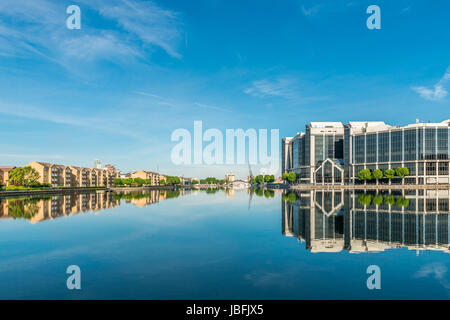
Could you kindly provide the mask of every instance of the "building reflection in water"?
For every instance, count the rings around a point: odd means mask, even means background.
[[[95,192],[39,197],[25,198],[27,197],[0,199],[0,219],[14,219],[21,218],[26,219],[33,223],[86,212],[98,212],[102,210],[109,209],[119,206],[122,200],[127,203],[142,207],[153,204],[165,199],[175,198],[185,194],[186,190],[156,190],[152,191],[112,192],[99,191]]]
[[[383,251],[387,249],[406,247],[413,250],[438,250],[450,253],[450,214],[449,210],[450,190],[418,190],[365,192],[337,190],[329,191],[311,191],[283,194],[282,199],[282,233],[289,237],[296,237],[306,244],[306,249],[312,252],[338,252],[345,250],[354,253]]]

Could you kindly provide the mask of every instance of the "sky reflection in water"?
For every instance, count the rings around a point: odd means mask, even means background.
[[[440,194],[391,194],[382,194],[382,199],[373,195],[310,192],[292,195],[260,190],[251,194],[246,190],[226,191],[196,191],[137,193],[125,195],[98,193],[83,194],[35,200],[13,199],[3,200],[0,205],[0,298],[5,299],[134,299],[350,299],[433,298],[446,299],[450,297],[448,190]],[[66,288],[66,267],[74,264],[80,266],[82,274],[82,290],[71,291]],[[374,264],[381,267],[381,290],[367,290],[367,267]]]

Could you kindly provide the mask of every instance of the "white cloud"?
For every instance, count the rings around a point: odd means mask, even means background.
[[[97,3],[102,4],[100,10],[100,14],[117,22],[122,28],[130,33],[135,35],[144,43],[159,46],[172,56],[181,59],[181,55],[176,51],[175,46],[180,37],[179,23],[178,14],[169,10],[162,9],[152,2],[148,1],[144,2],[131,0],[125,1],[102,1]],[[93,3],[89,0],[88,3]]]
[[[423,98],[427,100],[438,101],[444,99],[447,95],[448,93],[446,89],[441,85],[435,85],[433,89],[431,89],[421,86],[411,88],[415,91]]]
[[[160,48],[172,57],[180,58],[181,54],[177,52],[177,47],[180,41],[181,35],[180,29],[181,23],[177,13],[161,8],[151,1],[132,0],[118,1],[79,0],[77,4],[81,7],[81,30],[68,30],[64,22],[67,18],[66,5],[58,1],[38,0],[1,0],[0,5],[0,55],[27,58],[39,56],[63,65],[69,65],[77,61],[81,61],[101,59],[113,60],[120,58],[126,61],[130,61],[152,51],[156,48]],[[108,27],[98,28],[91,24],[87,17],[93,14],[97,14],[103,17],[103,25]]]
[[[291,98],[295,96],[295,89],[294,87],[295,83],[293,80],[285,78],[280,78],[275,80],[271,80],[265,79],[252,82],[252,86],[245,89],[244,92],[247,94],[257,97],[278,96],[278,97]]]
[[[433,88],[430,88],[422,86],[416,86],[412,87],[413,90],[417,92],[420,96],[421,97],[427,100],[434,101],[440,101],[444,99],[448,94],[448,92],[445,86],[450,79],[450,67],[439,81],[438,83],[433,86]]]
[[[421,278],[434,277],[444,288],[449,289],[450,289],[450,284],[446,278],[445,277],[447,273],[448,269],[447,268],[444,264],[440,263],[433,263],[425,265],[414,274],[413,275],[414,278]]]
[[[306,16],[312,16],[316,15],[319,11],[322,5],[315,5],[307,9],[305,6],[303,6],[301,7],[302,13]]]

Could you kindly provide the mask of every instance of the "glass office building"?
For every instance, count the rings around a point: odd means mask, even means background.
[[[300,133],[296,136],[290,139],[292,146],[292,167],[282,166],[284,172],[295,172],[299,178],[301,183],[332,183],[343,184],[344,180],[343,159],[344,131],[344,126],[339,122],[312,122],[306,126],[305,133]],[[288,162],[283,152],[283,165]]]
[[[359,170],[365,169],[380,169],[384,171],[388,169],[395,169],[399,167],[407,167],[410,173],[402,182],[412,184],[450,184],[449,164],[450,154],[450,119],[439,123],[416,123],[402,127],[388,125],[383,122],[351,122],[345,125],[334,122],[312,123],[306,126],[306,133],[298,135],[291,140],[292,146],[292,161],[291,166],[284,166],[283,172],[296,172],[300,177],[300,182],[306,183],[323,184],[356,183]]]

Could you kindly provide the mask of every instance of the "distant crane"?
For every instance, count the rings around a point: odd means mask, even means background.
[[[249,181],[254,178],[251,168],[250,163],[248,163],[249,171]]]
[[[249,196],[248,209],[250,212],[250,208],[253,195],[253,192],[250,187],[249,192]],[[253,175],[250,164],[248,161],[249,173],[249,182],[248,180],[249,184],[253,178]]]

